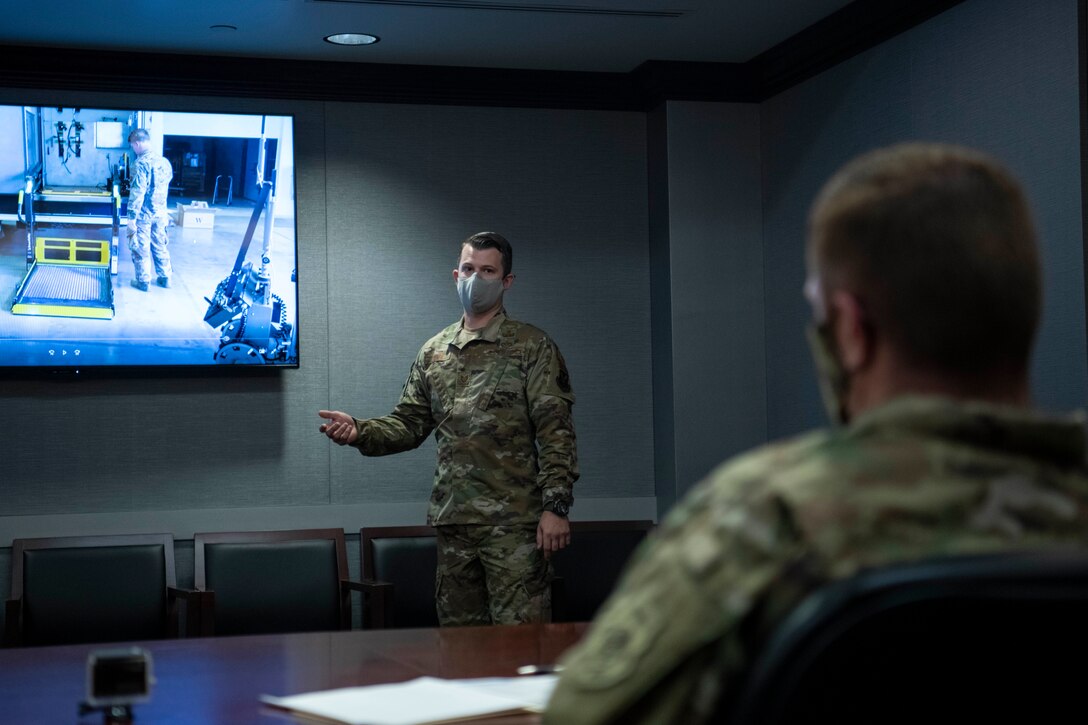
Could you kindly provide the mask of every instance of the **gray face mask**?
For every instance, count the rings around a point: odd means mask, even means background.
[[[476,274],[466,277],[460,277],[457,282],[457,292],[465,312],[471,314],[480,314],[493,308],[501,298],[504,290],[502,278],[485,279]]]

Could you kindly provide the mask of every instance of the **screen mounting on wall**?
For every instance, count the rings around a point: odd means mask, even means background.
[[[290,116],[178,112],[144,109],[0,106],[0,370],[212,367],[240,363],[279,367],[298,367],[297,253],[293,126]]]

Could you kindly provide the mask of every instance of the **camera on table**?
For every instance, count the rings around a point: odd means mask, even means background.
[[[80,714],[98,710],[104,711],[106,723],[125,723],[133,721],[131,706],[148,701],[154,680],[151,655],[148,651],[138,647],[94,650],[87,657],[87,699],[80,706]]]

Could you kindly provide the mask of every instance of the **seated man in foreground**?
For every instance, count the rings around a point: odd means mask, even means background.
[[[1088,474],[1083,417],[1055,419],[1031,412],[1028,376],[1031,349],[1040,314],[1041,283],[1035,236],[1024,195],[1006,171],[986,156],[958,147],[910,143],[873,152],[850,163],[829,181],[812,207],[808,228],[806,293],[815,323],[809,334],[829,409],[841,426],[756,450],[726,463],[693,490],[638,553],[583,642],[564,658],[565,669],[545,715],[545,724],[705,722],[753,660],[752,635],[765,632],[811,589],[864,568],[933,556],[1088,544]]]

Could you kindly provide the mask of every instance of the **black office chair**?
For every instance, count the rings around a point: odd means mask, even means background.
[[[552,555],[555,576],[552,588],[552,620],[558,622],[590,621],[614,588],[625,565],[636,548],[653,528],[654,522],[647,520],[629,521],[580,521],[571,523],[572,540],[570,546]]]
[[[186,635],[192,635],[199,627],[197,619],[200,609],[194,592],[176,589],[173,537],[169,534],[127,535],[14,539],[12,547],[11,597],[6,603],[5,646],[31,646],[161,639],[179,636],[178,600],[188,600]]]
[[[281,531],[198,533],[194,537],[196,588],[208,595],[208,604],[202,619],[202,634],[218,636],[351,629],[351,590],[361,590],[360,583],[349,580],[343,529],[308,529]]]
[[[430,526],[400,526],[396,527],[373,527],[360,529],[361,574],[368,597],[363,610],[363,628],[402,627],[435,627],[439,625],[435,603],[435,576],[437,564],[436,533]]]
[[[783,723],[863,723],[1006,722],[1019,716],[1025,722],[1084,721],[1082,690],[1088,671],[1083,663],[1088,652],[1088,553],[1059,551],[942,558],[871,570],[813,592],[777,627],[745,681],[722,704],[718,721],[741,725],[767,725]]]

